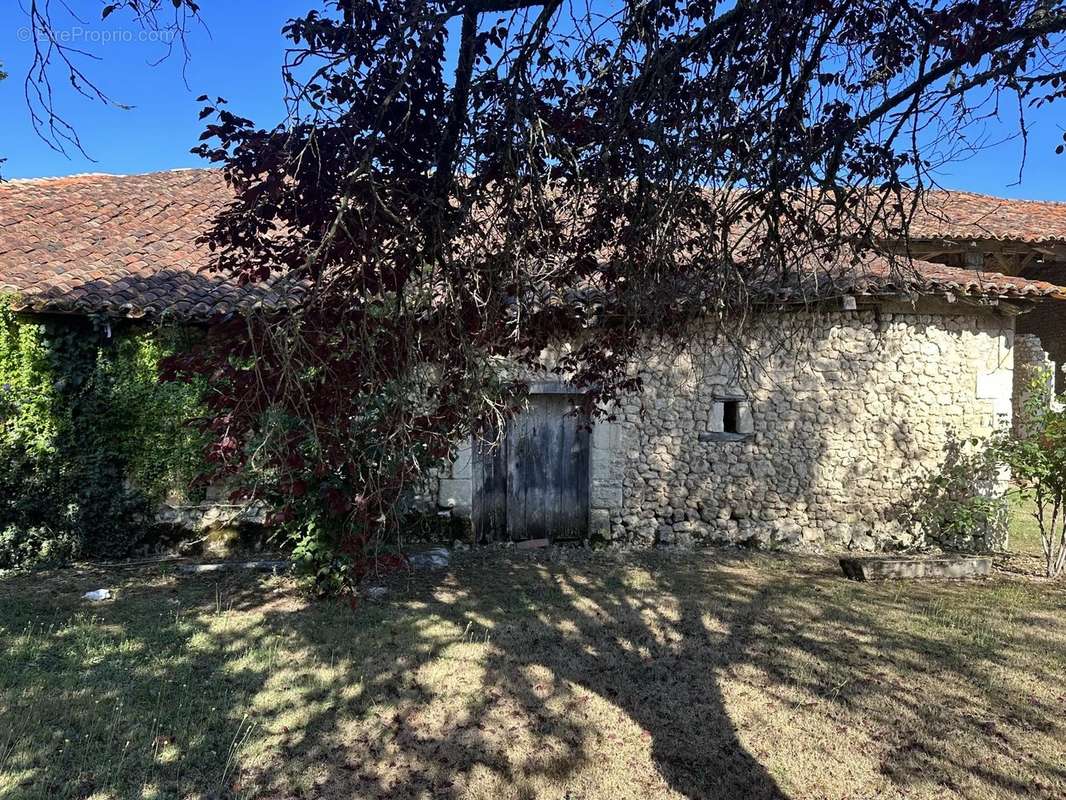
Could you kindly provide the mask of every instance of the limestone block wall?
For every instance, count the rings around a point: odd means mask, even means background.
[[[439,480],[438,489],[438,508],[449,510],[456,516],[465,519],[470,517],[472,501],[472,446],[470,442],[465,442],[457,450],[455,459],[446,474]]]
[[[682,354],[650,344],[648,357],[633,368],[644,380],[644,392],[621,400],[613,422],[597,422],[590,439],[590,536],[636,546],[702,544],[724,542],[805,547],[846,547],[869,550],[908,544],[911,534],[893,521],[910,488],[923,472],[936,469],[952,439],[985,434],[1012,421],[1014,318],[1009,312],[928,301],[918,306],[882,304],[853,311],[765,316],[746,331],[743,354],[715,339],[710,328],[693,331]],[[467,517],[471,507],[470,447],[463,446],[456,461],[439,482],[438,506]],[[792,332],[783,345],[778,334],[786,324]]]
[[[1037,337],[1041,343],[1041,347],[1049,354],[1050,359],[1060,365],[1066,364],[1066,317],[1063,313],[1059,303],[1053,302],[1038,303],[1035,308],[1018,319],[1017,332]],[[1055,263],[1029,264],[1022,273],[1026,277],[1066,286],[1066,264]],[[1061,369],[1055,371],[1054,380],[1056,393],[1066,392],[1066,374]]]
[[[1055,394],[1055,376],[1056,366],[1044,348],[1041,339],[1035,334],[1019,334],[1015,336],[1013,390],[1013,430],[1016,435],[1024,435],[1026,431],[1026,408],[1033,399],[1035,388],[1040,403],[1046,406],[1052,402]],[[1038,389],[1033,383],[1039,383]]]
[[[623,451],[622,504],[610,511],[612,538],[639,545],[735,542],[876,549],[910,543],[910,534],[893,521],[922,470],[936,470],[952,437],[980,436],[1011,421],[1013,317],[975,309],[921,313],[904,305],[791,318],[790,344],[777,352],[768,350],[781,321],[767,318],[748,332],[746,358],[713,341],[710,330],[694,336],[683,357],[652,357],[640,371],[645,387],[644,395],[623,400],[620,442]],[[722,398],[742,398],[742,424],[732,433],[721,431]]]

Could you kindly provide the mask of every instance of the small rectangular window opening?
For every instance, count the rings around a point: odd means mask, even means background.
[[[735,434],[739,432],[738,427],[739,407],[740,401],[736,400],[725,400],[723,403],[723,432]]]

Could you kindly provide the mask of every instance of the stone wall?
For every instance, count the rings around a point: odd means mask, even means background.
[[[1013,418],[1012,425],[1014,433],[1020,436],[1025,434],[1026,407],[1035,399],[1046,407],[1053,401],[1055,393],[1055,364],[1044,349],[1041,339],[1035,335],[1018,333],[1015,337],[1013,385]],[[1034,398],[1034,388],[1038,397]],[[1038,389],[1034,383],[1040,384]]]
[[[1040,340],[1042,347],[1049,355],[1051,360],[1060,365],[1066,364],[1066,316],[1063,312],[1060,303],[1054,302],[1039,303],[1032,311],[1018,318],[1017,333],[1033,335]],[[1066,264],[1033,264],[1026,267],[1021,274],[1028,278],[1047,281],[1054,284],[1066,285]],[[1056,370],[1054,376],[1055,390],[1059,393],[1066,392],[1066,374],[1061,370]]]
[[[820,314],[766,316],[747,332],[744,353],[714,340],[711,329],[693,331],[681,356],[653,346],[639,368],[645,391],[622,401],[614,423],[598,423],[592,432],[590,478],[591,536],[631,545],[687,545],[724,542],[815,547],[883,548],[908,544],[910,534],[892,521],[922,471],[936,469],[952,439],[984,434],[1010,422],[1014,319],[1006,312],[927,302],[917,308],[902,304]],[[453,474],[441,482],[440,503],[460,514],[470,513],[469,449],[465,448]],[[778,335],[786,324],[792,332],[781,349]]]
[[[696,338],[685,358],[650,362],[643,371],[645,394],[625,400],[622,445],[625,453],[623,505],[612,514],[615,537],[640,544],[726,541],[870,549],[908,543],[909,533],[892,524],[899,505],[924,469],[936,469],[951,439],[986,433],[1010,420],[1013,319],[988,313],[924,313],[888,307],[793,319],[792,346],[771,354],[757,343],[771,341],[781,322],[768,319],[750,332],[748,362],[757,367],[738,375],[746,359],[725,355],[722,346],[709,344],[710,332]],[[744,396],[750,416],[749,427],[730,436],[716,430],[720,397]]]

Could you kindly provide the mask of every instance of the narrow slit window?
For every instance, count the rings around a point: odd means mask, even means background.
[[[725,400],[723,403],[723,432],[728,433],[735,434],[739,432],[738,427],[740,401],[736,400]]]

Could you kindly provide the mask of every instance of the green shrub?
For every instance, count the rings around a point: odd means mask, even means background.
[[[1039,528],[1047,575],[1052,578],[1063,574],[1066,569],[1066,411],[1065,398],[1060,396],[1057,402],[1049,404],[1038,390],[1046,380],[1045,375],[1034,378],[1024,410],[1025,424],[1017,435],[1003,436],[997,445],[998,457],[1009,466],[1014,481],[1023,497],[1031,500],[1034,508],[1033,515]]]
[[[934,544],[946,550],[970,552],[991,552],[1005,549],[1009,529],[1010,503],[1004,492],[1004,477],[998,451],[994,443],[977,438],[964,441],[950,441],[942,467],[918,482],[904,521],[918,528],[923,544]]]
[[[124,556],[143,543],[151,523],[152,511],[172,487],[186,486],[202,468],[203,436],[186,423],[199,414],[199,386],[158,382],[158,361],[186,345],[187,334],[179,330],[126,325],[113,329],[108,323],[73,317],[28,317],[11,312],[9,303],[0,303],[0,531],[0,569],[86,556],[115,558]]]
[[[45,528],[21,528],[14,526],[9,526],[0,531],[0,571],[18,568],[30,568],[57,565],[65,563],[76,557],[79,552],[79,544],[70,531],[57,531]]]

